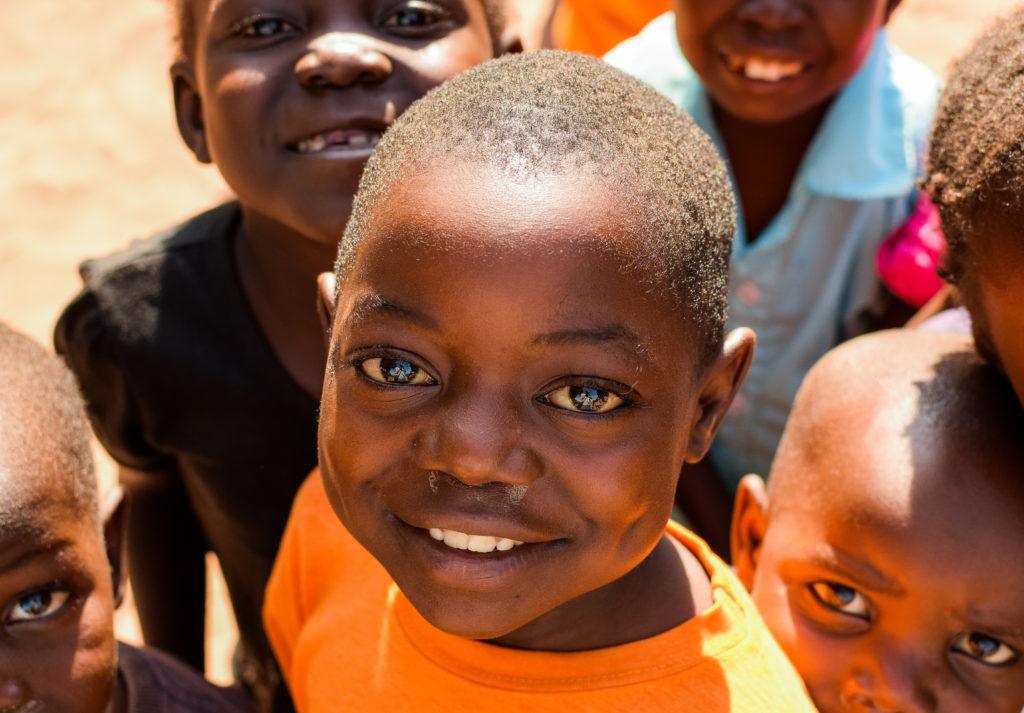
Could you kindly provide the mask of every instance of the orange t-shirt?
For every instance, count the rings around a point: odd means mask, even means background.
[[[704,713],[802,713],[814,710],[797,675],[771,637],[740,583],[698,538],[672,523],[668,531],[699,558],[711,577],[715,603],[706,612],[656,637],[606,649],[568,653],[517,650],[454,636],[438,630],[420,616],[377,561],[348,534],[329,505],[317,469],[298,493],[267,591],[264,613],[266,628],[300,713],[351,711],[405,711],[449,713],[540,713],[544,711],[700,711]]]
[[[671,0],[561,0],[552,25],[553,44],[559,48],[601,56],[623,41],[635,35],[653,19],[671,9]]]

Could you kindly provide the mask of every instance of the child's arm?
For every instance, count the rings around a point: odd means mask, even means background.
[[[120,481],[129,495],[128,538],[129,575],[146,643],[174,655],[200,671],[204,671],[204,636],[206,581],[205,557],[207,546],[179,477],[172,473],[153,473],[121,467],[119,471]]]

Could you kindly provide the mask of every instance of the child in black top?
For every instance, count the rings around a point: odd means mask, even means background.
[[[332,0],[221,2],[179,2],[181,56],[171,69],[178,122],[184,140],[200,161],[215,163],[239,198],[120,254],[83,265],[84,290],[62,315],[54,341],[80,379],[97,434],[121,466],[121,480],[136,501],[129,526],[132,580],[147,641],[201,666],[203,661],[204,554],[214,550],[224,570],[240,631],[237,674],[266,703],[277,682],[259,618],[264,588],[295,490],[315,463],[316,404],[324,365],[323,337],[314,309],[315,275],[331,266],[362,167],[381,133],[415,98],[453,74],[511,48],[497,0],[447,0],[349,3]]]
[[[115,642],[113,615],[123,581],[120,568],[124,511],[119,493],[104,502],[105,517],[100,516],[84,405],[69,371],[33,341],[0,323],[0,446],[0,612],[0,711],[52,711],[67,713],[246,713],[252,707],[239,689],[219,689],[182,664],[162,654]]]

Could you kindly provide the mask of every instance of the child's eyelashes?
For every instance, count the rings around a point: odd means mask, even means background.
[[[967,656],[985,665],[996,667],[1011,665],[1019,659],[1019,653],[1008,645],[992,637],[976,632],[963,632],[954,639],[951,645],[951,650],[955,653]]]
[[[826,608],[841,614],[866,621],[870,620],[871,615],[870,606],[865,596],[852,588],[835,582],[825,581],[816,581],[806,586],[814,599]]]
[[[61,611],[68,603],[71,598],[71,591],[54,586],[41,588],[20,596],[15,600],[6,613],[4,619],[5,626],[34,622],[53,616]]]

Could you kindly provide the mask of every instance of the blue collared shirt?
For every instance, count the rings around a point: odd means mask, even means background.
[[[758,335],[757,353],[749,374],[712,447],[711,458],[724,479],[733,487],[746,472],[767,474],[797,390],[805,374],[825,352],[860,329],[865,315],[880,304],[884,294],[874,266],[879,243],[910,216],[916,195],[915,183],[922,171],[923,152],[939,92],[939,82],[930,70],[893,47],[882,29],[860,69],[837,96],[803,160],[784,206],[754,243],[748,243],[742,215],[738,219],[730,270],[729,327],[751,326]],[[673,13],[657,17],[637,36],[619,45],[604,58],[610,63],[652,85],[693,117],[725,153],[704,86],[679,49]]]

